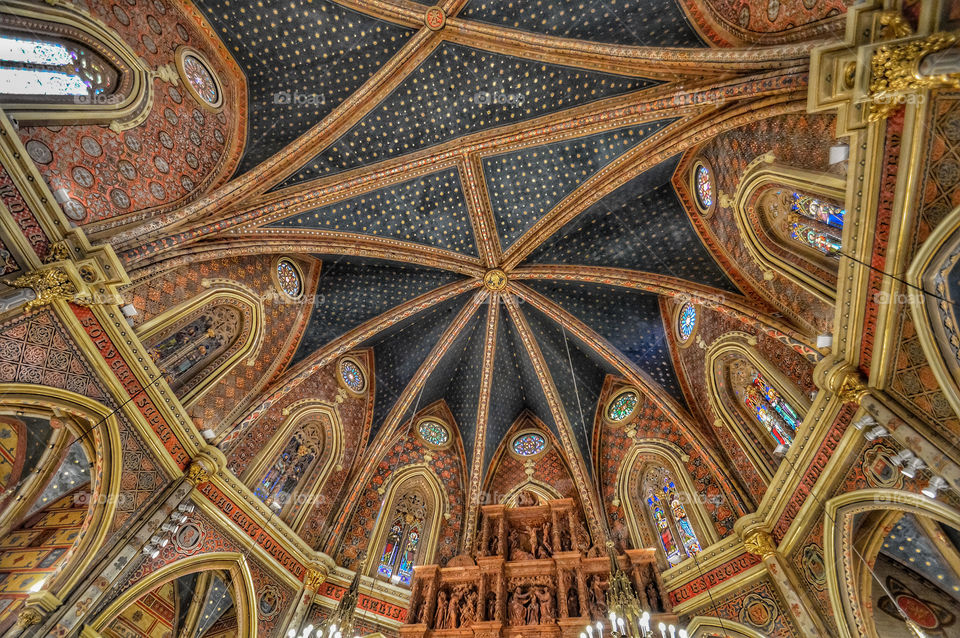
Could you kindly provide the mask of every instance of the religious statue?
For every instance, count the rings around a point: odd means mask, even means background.
[[[513,561],[533,559],[533,555],[529,553],[521,547],[521,543],[519,533],[516,529],[512,529],[509,534],[508,538],[509,550],[509,560]]]
[[[617,553],[625,553],[626,549],[629,549],[629,538],[627,530],[621,519],[615,520],[611,530],[611,534]]]
[[[567,592],[567,611],[569,617],[576,617],[580,616],[579,595],[575,586],[571,586]]]
[[[486,602],[486,620],[491,621],[498,620],[498,613],[497,598],[495,592],[488,592]]]
[[[460,603],[463,596],[463,590],[457,587],[451,594],[448,605],[448,610],[445,624],[443,628],[450,629],[456,629],[459,625],[459,619]]]
[[[648,580],[645,586],[645,591],[647,599],[653,613],[664,611],[663,608],[659,590],[654,580]]]
[[[491,534],[488,543],[487,547],[488,551],[487,555],[492,556],[497,556],[499,553],[499,534]]]
[[[561,551],[571,551],[571,536],[569,530],[563,529],[560,533],[560,539]]]
[[[537,558],[551,558],[553,553],[552,543],[550,538],[551,534],[551,523],[547,520],[543,525],[541,538],[536,553]]]
[[[508,601],[509,625],[516,626],[524,625],[526,621],[526,606],[530,598],[529,594],[524,593],[518,585],[510,595]]]
[[[545,624],[555,622],[555,618],[553,594],[547,587],[541,586],[535,589],[534,592],[539,605],[539,617],[540,623]]]
[[[537,596],[535,590],[530,590],[527,595],[526,614],[526,625],[536,625],[540,624],[540,610]]]
[[[434,622],[434,629],[445,629],[447,609],[447,594],[445,591],[441,590],[438,595],[437,605]]]
[[[526,490],[519,492],[517,499],[517,507],[527,507],[534,506],[538,505],[539,501],[537,497],[532,493]]]
[[[596,619],[602,619],[606,617],[607,609],[605,591],[605,585],[599,575],[595,575],[590,578],[589,589],[590,617]]]
[[[530,552],[533,558],[542,558],[540,549],[541,545],[539,537],[539,531],[537,527],[533,525],[527,525],[525,528],[528,538],[530,548]]]
[[[576,534],[577,550],[582,554],[586,554],[591,546],[591,538],[588,531],[582,522],[578,521],[575,532]]]
[[[469,627],[476,619],[477,603],[477,592],[474,590],[470,590],[467,594],[460,609],[460,627],[463,628]]]

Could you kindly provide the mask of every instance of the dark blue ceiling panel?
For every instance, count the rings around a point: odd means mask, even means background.
[[[569,333],[564,334],[560,326],[527,303],[523,311],[534,334],[561,399],[578,446],[587,466],[591,467],[590,442],[595,412],[607,374],[617,374],[616,370],[591,349],[587,347]]]
[[[595,134],[584,138],[564,141],[487,158],[483,162],[484,173],[502,247],[507,248],[578,186],[627,151],[676,120],[667,119]]]
[[[245,150],[236,174],[245,173],[274,154],[325,117],[361,86],[406,43],[415,30],[394,25],[347,9],[327,0],[314,0],[310,3],[263,0],[255,4],[225,0],[203,0],[198,6],[241,67],[247,78],[248,129]]]
[[[266,227],[292,229],[317,229],[361,234],[407,241],[473,256],[478,256],[475,240],[457,168],[442,171],[390,186],[347,200],[297,214],[270,223]]]
[[[399,397],[429,353],[467,301],[475,292],[469,291],[397,323],[366,342],[363,347],[372,347],[374,352],[375,390],[375,402],[370,441],[374,438]],[[413,412],[415,400],[407,409],[406,418]]]
[[[527,120],[605,98],[623,94],[653,86],[655,81],[589,71],[525,60],[446,42],[438,47],[388,98],[330,147],[307,162],[302,170],[282,184],[287,186],[407,154],[472,133]]]
[[[554,418],[541,383],[514,321],[508,316],[505,322],[501,324],[502,328],[502,338],[508,339],[508,347],[515,355],[515,361],[519,369],[519,382],[523,392],[524,400],[524,407],[528,409],[550,428],[554,435],[559,436],[558,425]]]
[[[501,306],[500,313],[489,409],[485,443],[483,473],[485,474],[488,466],[501,441],[526,406],[525,394],[521,379],[522,375],[520,359],[523,355],[512,344],[510,319],[506,308]],[[546,423],[548,415],[541,417]]]
[[[675,156],[643,173],[602,199],[570,222],[532,253],[528,261],[543,264],[587,265],[625,268],[670,276],[716,287],[735,293],[739,293],[701,242],[670,182],[679,158]]]
[[[479,403],[485,342],[487,306],[483,306],[478,312],[478,317],[471,332],[469,340],[453,354],[458,365],[453,373],[441,378],[449,380],[443,396],[457,423],[463,440],[468,472],[471,465],[475,443],[477,410]]]
[[[542,0],[535,2],[523,2],[515,0],[471,0],[459,17],[550,36],[571,38],[604,43],[634,46],[672,46],[689,47],[704,46],[703,42],[687,19],[683,10],[675,0],[621,0],[615,3],[608,0]]]
[[[527,285],[550,299],[575,316],[609,342],[645,372],[683,405],[685,401],[676,376],[668,342],[665,334],[657,295],[628,289],[597,284],[554,281],[528,281]]]
[[[293,360],[296,363],[342,334],[402,303],[461,278],[455,273],[381,260],[336,256],[318,256],[322,261],[321,271],[315,295],[306,299],[314,304],[309,323]]]

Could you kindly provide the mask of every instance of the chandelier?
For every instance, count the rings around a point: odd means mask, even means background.
[[[298,637],[295,629],[291,629],[288,633],[288,638],[360,638],[354,634],[354,616],[356,612],[359,595],[361,577],[365,563],[365,553],[361,552],[358,565],[352,581],[346,592],[340,600],[335,611],[321,623],[314,633],[314,625],[307,625]]]
[[[612,638],[658,638],[651,627],[651,614],[643,609],[626,574],[620,569],[612,541],[607,540],[606,545],[611,565],[609,586],[606,596]],[[657,627],[661,638],[687,638],[686,629],[677,630],[676,626],[660,622]],[[604,624],[598,620],[595,624],[587,624],[579,638],[604,638]]]

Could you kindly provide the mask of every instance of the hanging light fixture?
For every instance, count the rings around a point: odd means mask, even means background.
[[[350,585],[344,595],[340,600],[335,611],[321,623],[315,634],[315,638],[354,638],[354,618],[357,608],[360,590],[360,583],[366,560],[366,552],[361,552],[358,565]],[[313,638],[308,631],[300,638]]]

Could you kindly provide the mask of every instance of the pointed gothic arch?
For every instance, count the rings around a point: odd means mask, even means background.
[[[439,479],[427,465],[423,463],[404,467],[393,474],[386,489],[371,537],[366,568],[369,575],[386,579],[399,584],[409,585],[413,574],[412,565],[429,564],[434,561],[441,522],[445,513],[447,496]]]
[[[643,493],[645,483],[652,470],[660,470],[666,476],[672,478],[676,488],[672,495],[677,495],[690,527],[686,530],[678,529],[678,516],[666,511],[666,529],[672,536],[691,531],[700,548],[692,550],[696,553],[719,540],[716,530],[700,499],[699,494],[681,460],[684,456],[682,450],[669,442],[651,439],[638,439],[625,454],[619,469],[615,494],[626,515],[628,530],[635,547],[654,547],[661,566],[671,567],[689,558],[689,550],[680,546],[679,561],[671,561],[664,545],[653,508],[647,504],[647,495]],[[670,506],[669,500],[665,505]]]
[[[245,285],[230,280],[205,280],[201,283],[207,290],[155,317],[138,328],[137,332],[158,368],[165,377],[186,408],[192,405],[242,360],[246,359],[248,366],[253,364],[262,344],[264,327],[264,311],[262,299]]]
[[[343,426],[335,406],[319,400],[307,399],[292,404],[284,409],[285,419],[274,435],[245,471],[242,479],[260,498],[274,498],[283,493],[278,516],[296,530],[311,511],[312,507],[307,507],[320,492],[331,473],[343,460]]]
[[[120,594],[93,620],[85,625],[96,632],[101,632],[130,605],[155,588],[192,573],[210,571],[221,571],[229,573],[233,589],[233,599],[236,610],[238,638],[255,638],[257,631],[257,623],[256,596],[252,577],[247,560],[242,554],[235,552],[211,552],[185,558],[173,562],[147,575]]]
[[[732,203],[737,224],[749,253],[765,273],[778,273],[827,303],[832,304],[836,297],[837,260],[842,244],[843,226],[841,213],[838,228],[817,218],[821,205],[825,206],[823,216],[836,222],[834,208],[842,210],[845,199],[845,181],[833,175],[778,164],[771,152],[752,160],[742,176]],[[814,212],[809,205],[811,201],[817,201]],[[794,194],[805,199],[794,201]],[[824,250],[819,250],[813,245],[822,245]]]
[[[735,621],[711,616],[694,616],[687,625],[688,635],[692,638],[765,638],[762,634]]]
[[[810,401],[795,384],[756,350],[756,336],[732,331],[716,339],[709,347],[704,358],[709,402],[718,418],[716,427],[726,427],[732,434],[751,463],[769,485],[779,463],[774,454],[783,436],[791,438],[809,409]],[[755,404],[753,409],[763,411],[764,423],[760,422],[760,417],[748,412],[747,402]],[[775,406],[770,402],[778,396],[782,403]],[[758,390],[761,384],[767,391]],[[777,427],[785,431],[778,433]]]
[[[44,490],[59,469],[68,449],[81,449],[84,458],[90,464],[89,491],[84,490],[85,514],[76,539],[60,553],[42,584],[43,590],[63,600],[86,575],[108,535],[121,497],[122,447],[117,420],[112,410],[103,404],[73,392],[52,387],[28,384],[0,384],[0,406],[6,409],[39,415],[46,414],[62,420],[61,432],[52,442],[40,462],[50,462],[49,466],[42,467],[19,486],[17,494],[20,498],[4,511],[0,520],[3,536],[16,530],[18,525],[32,521],[43,515],[47,508],[71,499],[76,502],[77,489],[65,489],[55,493],[49,504],[39,504],[40,496],[51,493]]]
[[[837,615],[838,638],[858,636],[877,637],[877,632],[870,611],[873,607],[870,597],[873,576],[869,566],[864,561],[872,561],[879,551],[888,525],[904,514],[912,513],[960,530],[960,511],[940,500],[935,500],[909,491],[890,489],[865,489],[839,495],[828,501],[824,509],[824,564],[826,568],[827,589],[831,605]]]
[[[119,34],[91,14],[78,11],[65,4],[36,3],[25,0],[9,0],[0,9],[5,19],[0,35],[37,43],[52,54],[46,66],[38,60],[31,64],[25,59],[23,72],[54,74],[58,57],[72,56],[75,61],[67,65],[74,68],[70,74],[56,75],[59,81],[69,75],[74,83],[86,84],[91,90],[82,94],[65,94],[59,97],[34,93],[0,95],[0,105],[11,118],[23,122],[70,124],[107,124],[116,132],[137,126],[148,116],[154,97],[154,79],[159,73],[150,69]]]

